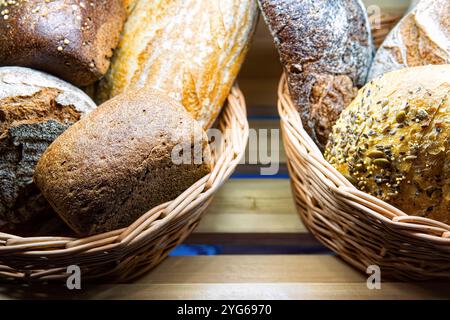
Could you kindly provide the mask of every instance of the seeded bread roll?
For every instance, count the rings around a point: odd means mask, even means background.
[[[407,67],[418,66],[432,64],[446,64],[450,63],[450,0],[422,0],[403,18],[391,32],[377,52],[375,59],[370,71],[369,79],[373,79],[385,73]]]
[[[53,0],[49,1],[37,0],[0,0],[0,65],[7,66],[23,66],[46,71],[79,86],[86,86],[96,81],[106,73],[109,67],[113,49],[117,45],[125,17],[125,11],[121,0]]]
[[[349,107],[344,111],[334,127],[324,157],[351,182],[360,189],[392,204],[408,214],[432,218],[450,225],[450,65],[408,68],[389,73],[373,81],[363,88]]]
[[[145,88],[117,96],[102,105],[71,127],[55,140],[42,156],[36,168],[34,179],[37,185],[56,211],[74,231],[81,235],[89,235],[126,227],[151,208],[175,198],[211,170],[211,157],[207,136],[198,123],[179,105],[172,99],[159,91]],[[183,159],[176,158],[183,152]]]
[[[333,1],[323,0],[259,0],[260,7],[274,39],[279,52],[280,58],[288,77],[289,91],[293,101],[298,107],[305,129],[319,147],[323,151],[332,127],[341,112],[356,96],[358,88],[364,85],[373,56],[373,48],[368,18],[363,4],[358,0],[337,0]]]
[[[0,67],[0,226],[7,224],[10,231],[32,221],[39,223],[42,216],[53,212],[47,202],[32,181],[35,166],[41,155],[51,142],[57,138],[66,128],[96,107],[93,101],[80,90],[65,82],[47,74],[30,69],[18,67]]]
[[[150,1],[142,0],[137,2],[127,1],[134,7],[125,25],[120,42],[115,52],[109,72],[100,83],[96,99],[100,103],[131,88],[146,86],[157,88],[166,92],[185,107],[188,112],[206,128],[210,127],[218,115],[234,82],[248,50],[258,17],[258,11],[256,0],[156,0]]]

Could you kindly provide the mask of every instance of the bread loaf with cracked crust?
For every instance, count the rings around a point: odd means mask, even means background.
[[[151,208],[175,198],[211,170],[211,154],[206,134],[201,127],[176,101],[159,91],[147,88],[131,90],[106,102],[67,130],[53,142],[40,159],[35,171],[34,180],[54,209],[71,228],[80,235],[89,235],[108,231],[128,226]],[[184,151],[185,161],[173,157],[178,155],[180,145]]]
[[[258,17],[257,0],[210,0],[206,1],[190,0],[156,0],[152,1],[137,1],[125,25],[120,42],[114,54],[110,70],[99,85],[96,101],[100,103],[131,88],[147,86],[163,90],[185,107],[188,112],[206,128],[210,127],[218,115],[234,82],[248,50]]]
[[[95,103],[79,89],[65,82],[50,75],[30,69],[18,67],[0,67],[0,226],[5,225],[11,230],[38,219],[43,216],[54,212],[32,181],[35,166],[40,157],[50,143],[72,124],[96,107]]]
[[[422,0],[400,21],[387,37],[377,52],[369,75],[369,79],[373,79],[388,72],[404,68],[432,64],[437,65],[450,63],[450,0]]]
[[[125,11],[122,0],[54,0],[50,1],[36,0],[0,0],[0,66],[21,66],[41,70],[57,76],[78,86],[86,86],[96,81],[107,72],[113,51],[119,40],[125,17]]]
[[[289,91],[293,101],[298,107],[304,127],[319,147],[323,150],[332,127],[341,112],[352,100],[356,95],[358,88],[364,85],[373,56],[373,47],[371,37],[370,24],[363,4],[358,0],[338,0],[334,1],[322,0],[259,0],[260,7],[271,32],[280,55],[280,59],[288,76]]]
[[[342,114],[334,127],[325,154],[326,159],[351,182],[361,190],[388,202],[402,210],[407,214],[426,217],[450,224],[450,65],[430,66],[403,69],[388,73],[376,79],[360,90],[358,96]]]

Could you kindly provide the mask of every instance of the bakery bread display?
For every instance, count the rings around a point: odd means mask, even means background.
[[[369,78],[373,79],[385,73],[407,67],[418,66],[432,64],[446,64],[450,63],[450,1],[446,0],[422,0],[400,21],[387,37],[377,53],[370,71]]]
[[[1,0],[0,5],[0,65],[7,66],[22,66],[42,70],[57,76],[78,86],[86,86],[96,81],[107,72],[113,51],[119,40],[119,36],[122,29],[125,16],[122,0],[54,0],[50,1],[36,0]]]
[[[288,86],[293,101],[297,106],[303,122],[304,127],[319,147],[323,151],[332,127],[341,112],[356,96],[358,88],[364,85],[373,56],[373,48],[368,18],[363,3],[357,0],[339,0],[335,1],[319,0],[259,0],[260,7],[271,32],[279,52],[281,61],[288,78]]]
[[[195,182],[211,171],[211,154],[206,134],[201,127],[176,101],[162,93],[149,88],[129,91],[106,102],[67,130],[53,142],[43,155],[37,165],[34,177],[35,182],[55,210],[67,223],[70,227],[80,235],[89,235],[126,227],[147,211],[160,204],[174,199]],[[183,153],[183,162],[173,157]]]
[[[0,227],[6,224],[12,229],[16,226],[27,223],[51,211],[47,202],[32,181],[35,166],[41,155],[50,143],[54,140],[68,127],[96,107],[93,101],[80,90],[69,84],[50,75],[30,69],[18,67],[0,67],[0,74],[0,217]]]
[[[146,86],[157,88],[166,92],[185,107],[188,112],[206,128],[210,127],[216,118],[233,84],[247,52],[257,19],[257,5],[255,0],[214,0],[204,1],[192,0],[174,1],[157,0],[153,1],[137,1],[125,25],[120,42],[114,54],[110,70],[98,87],[97,100],[100,103],[131,88]]]
[[[324,157],[352,183],[361,190],[388,202],[402,210],[407,214],[426,217],[450,224],[450,65],[430,66],[403,69],[388,73],[365,86],[352,103],[341,115],[333,129]]]

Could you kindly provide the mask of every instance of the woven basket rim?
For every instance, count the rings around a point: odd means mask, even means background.
[[[202,214],[211,201],[212,197],[223,184],[231,175],[244,154],[248,139],[249,129],[246,113],[246,105],[244,97],[236,83],[232,88],[225,104],[218,118],[217,127],[222,133],[221,150],[212,149],[214,164],[211,173],[200,179],[175,199],[157,206],[149,210],[128,227],[83,238],[50,236],[30,237],[22,237],[11,234],[0,232],[0,278],[21,278],[47,280],[66,278],[65,266],[70,265],[72,261],[80,261],[95,264],[97,260],[119,260],[133,250],[147,245],[153,241],[152,237],[165,228],[170,227],[180,229],[180,238],[184,239],[195,227],[195,225],[186,230],[180,220],[183,216],[191,213],[196,217]],[[28,264],[32,265],[40,262],[39,266],[26,270]],[[46,267],[43,261],[51,261],[52,267]]]
[[[278,109],[281,120],[281,124],[285,140],[292,145],[295,150],[305,160],[318,171],[321,183],[332,190],[348,201],[351,205],[360,209],[366,213],[368,218],[379,220],[387,226],[406,233],[411,237],[421,241],[431,242],[437,246],[441,246],[446,247],[450,246],[450,225],[428,218],[409,215],[395,207],[371,195],[359,190],[349,182],[346,178],[324,159],[323,155],[303,127],[301,119],[296,107],[292,101],[287,88],[287,79],[285,73],[281,77],[278,88]]]

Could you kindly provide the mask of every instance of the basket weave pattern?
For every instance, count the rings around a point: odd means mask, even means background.
[[[0,280],[38,281],[62,280],[68,277],[67,269],[68,265],[78,265],[81,269],[82,279],[107,278],[117,281],[128,281],[145,273],[161,262],[175,246],[181,243],[194,229],[219,188],[233,172],[245,151],[249,131],[244,97],[236,85],[228,96],[228,101],[218,120],[218,128],[222,133],[222,142],[212,144],[214,166],[212,172],[198,181],[174,200],[155,207],[142,216],[129,227],[81,239],[61,237],[20,237],[0,232]],[[220,145],[220,150],[213,149]]]
[[[288,93],[285,76],[283,76],[278,89],[279,100],[278,107],[281,120],[281,125],[291,183],[292,190],[298,213],[306,227],[325,245],[338,254],[342,259],[365,273],[369,265],[378,265],[381,269],[381,276],[402,279],[424,280],[438,278],[450,279],[450,225],[422,217],[410,216],[390,205],[372,196],[358,190],[324,159],[321,152],[303,128],[301,118]]]

